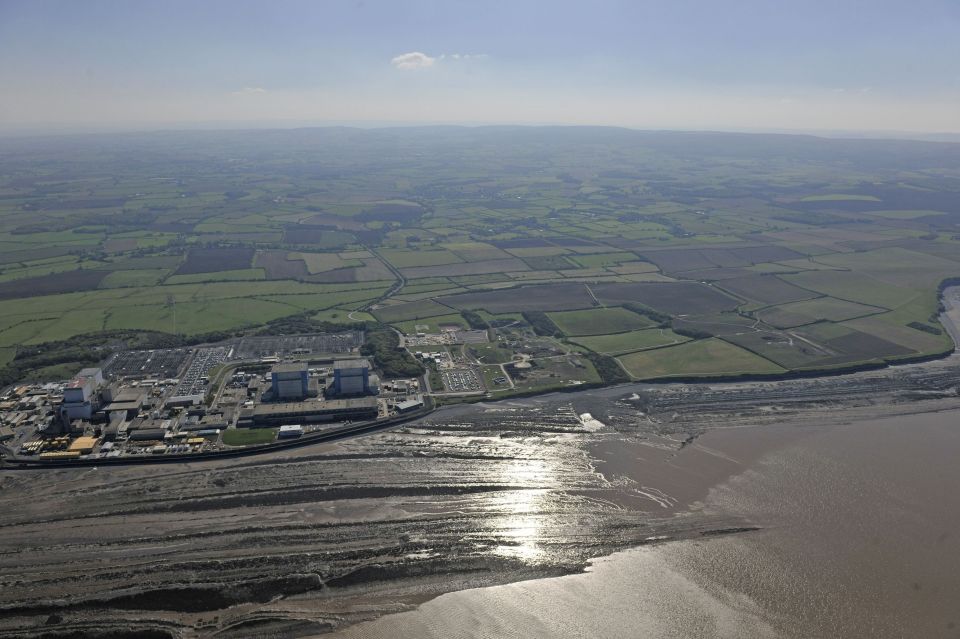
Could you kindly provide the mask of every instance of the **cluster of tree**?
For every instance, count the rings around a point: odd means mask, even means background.
[[[648,318],[652,321],[657,323],[659,327],[664,328],[669,326],[672,318],[668,315],[649,308],[638,303],[628,302],[622,305],[625,309]]]
[[[592,352],[584,354],[594,366],[604,383],[611,384],[630,382],[630,378],[615,359],[610,356]]]
[[[444,389],[444,384],[437,365],[435,362],[432,361],[427,364],[427,368],[429,375],[429,382],[430,386],[433,391],[440,391]]]
[[[907,324],[909,327],[925,332],[936,335],[942,335],[942,330],[933,326],[928,325],[921,322],[914,321]]]
[[[421,364],[405,350],[399,347],[399,338],[393,330],[385,328],[378,328],[367,332],[364,343],[360,350],[363,355],[372,358],[387,378],[406,377],[418,377],[426,371]]]
[[[702,330],[674,325],[672,328],[673,332],[679,335],[691,338],[692,339],[705,339],[713,337],[712,333]]]
[[[69,339],[19,347],[13,360],[6,366],[0,369],[0,387],[26,379],[32,373],[45,367],[67,364],[74,365],[77,369],[95,365],[106,357],[111,351],[121,349],[147,349],[170,348],[187,345],[184,338],[160,332],[148,331],[116,330],[104,331],[76,336]]]
[[[257,331],[255,335],[268,336],[303,333],[340,332],[355,330],[362,330],[366,329],[366,323],[362,322],[339,323],[317,320],[311,317],[310,311],[269,321],[266,325]]]
[[[525,311],[521,313],[527,323],[529,323],[537,335],[548,336],[552,336],[558,338],[563,338],[564,334],[548,316],[544,311]]]
[[[472,329],[479,330],[485,330],[489,328],[489,325],[485,319],[476,312],[471,310],[464,310],[460,312],[464,319]]]
[[[28,358],[11,362],[6,366],[0,369],[0,388],[26,379],[33,372],[48,366],[63,364],[74,364],[77,369],[94,365],[102,359],[103,354],[88,350],[80,349],[70,349],[70,350],[42,355],[35,358]]]

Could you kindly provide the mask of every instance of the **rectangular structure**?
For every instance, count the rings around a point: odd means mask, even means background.
[[[73,451],[78,451],[82,454],[89,454],[95,446],[98,440],[96,437],[84,436],[86,437],[79,437],[71,443],[68,450]]]
[[[243,409],[237,426],[270,426],[288,423],[297,424],[349,420],[369,420],[376,419],[378,414],[378,403],[374,396],[348,399],[330,400],[322,402],[316,401],[261,404],[252,409]]]
[[[284,425],[279,428],[278,435],[278,439],[299,438],[303,433],[303,428],[299,425]]]
[[[285,363],[275,365],[271,370],[271,388],[274,398],[281,399],[302,399],[307,397],[309,389],[309,381],[306,363]]]
[[[104,380],[101,368],[83,368],[75,377],[79,379],[89,379],[95,388],[104,384]]]
[[[361,395],[370,393],[370,383],[369,362],[364,359],[355,359],[353,360],[337,360],[334,365],[334,373],[333,392],[337,395]]]
[[[396,404],[396,409],[402,413],[418,410],[424,406],[423,398],[417,397],[401,401]]]

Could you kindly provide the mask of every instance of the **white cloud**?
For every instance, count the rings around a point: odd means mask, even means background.
[[[232,92],[232,95],[238,96],[242,96],[263,94],[267,93],[266,89],[259,87],[246,87],[240,90]]]
[[[410,52],[396,56],[391,60],[391,64],[396,68],[402,70],[414,70],[433,66],[437,59],[420,52]]]
[[[442,54],[438,57],[441,60],[449,58],[455,60],[468,60],[475,59],[473,60],[485,59],[490,56],[487,54],[467,54],[453,53],[451,54]]]
[[[430,56],[421,52],[408,52],[392,58],[391,63],[395,68],[402,70],[414,70],[432,67],[438,63],[454,61],[481,60],[489,58],[489,54],[478,54],[442,53],[436,56]]]

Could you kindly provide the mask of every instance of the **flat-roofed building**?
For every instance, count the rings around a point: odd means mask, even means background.
[[[421,408],[425,405],[422,397],[418,396],[417,397],[397,402],[396,407],[397,411],[401,413],[410,412]]]
[[[270,426],[287,423],[297,424],[347,420],[360,421],[377,418],[378,412],[378,405],[376,397],[359,397],[322,401],[271,403],[261,404],[251,409],[243,409],[237,426]]]
[[[303,435],[303,429],[301,425],[282,425],[278,431],[277,439],[286,439],[297,438]]]
[[[204,399],[204,395],[200,394],[196,394],[192,395],[182,395],[169,397],[164,403],[164,408],[187,407],[198,405],[202,403]]]
[[[127,419],[131,419],[138,414],[146,401],[147,397],[146,393],[137,389],[131,388],[116,390],[110,394],[112,399],[102,410],[108,415],[118,413],[125,415]]]
[[[167,431],[161,428],[146,428],[130,431],[129,439],[132,441],[163,441],[166,435]]]
[[[86,454],[91,453],[98,440],[96,437],[85,436],[76,438],[69,446],[68,450],[73,451],[78,451],[82,454]]]
[[[104,382],[102,371],[100,368],[83,368],[75,377],[78,378],[90,379],[95,388],[102,386]]]

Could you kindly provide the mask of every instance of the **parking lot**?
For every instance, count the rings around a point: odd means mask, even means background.
[[[225,362],[232,349],[228,347],[199,348],[194,355],[194,357],[173,394],[175,396],[194,395],[205,394],[207,382],[205,378],[209,370]]]
[[[130,378],[152,378],[163,379],[176,378],[182,369],[189,355],[189,350],[180,348],[178,349],[169,349],[126,351],[120,352],[110,359],[103,369],[104,376],[109,379]]]
[[[443,380],[446,390],[452,392],[465,392],[480,391],[484,388],[481,380],[478,374],[472,369],[451,369],[447,370],[441,370],[440,374]]]
[[[296,355],[307,355],[347,353],[360,346],[363,342],[362,333],[357,331],[352,331],[343,333],[285,336],[271,336],[245,337],[240,340],[236,347],[235,356],[244,359],[250,359],[276,356],[281,357]]]

